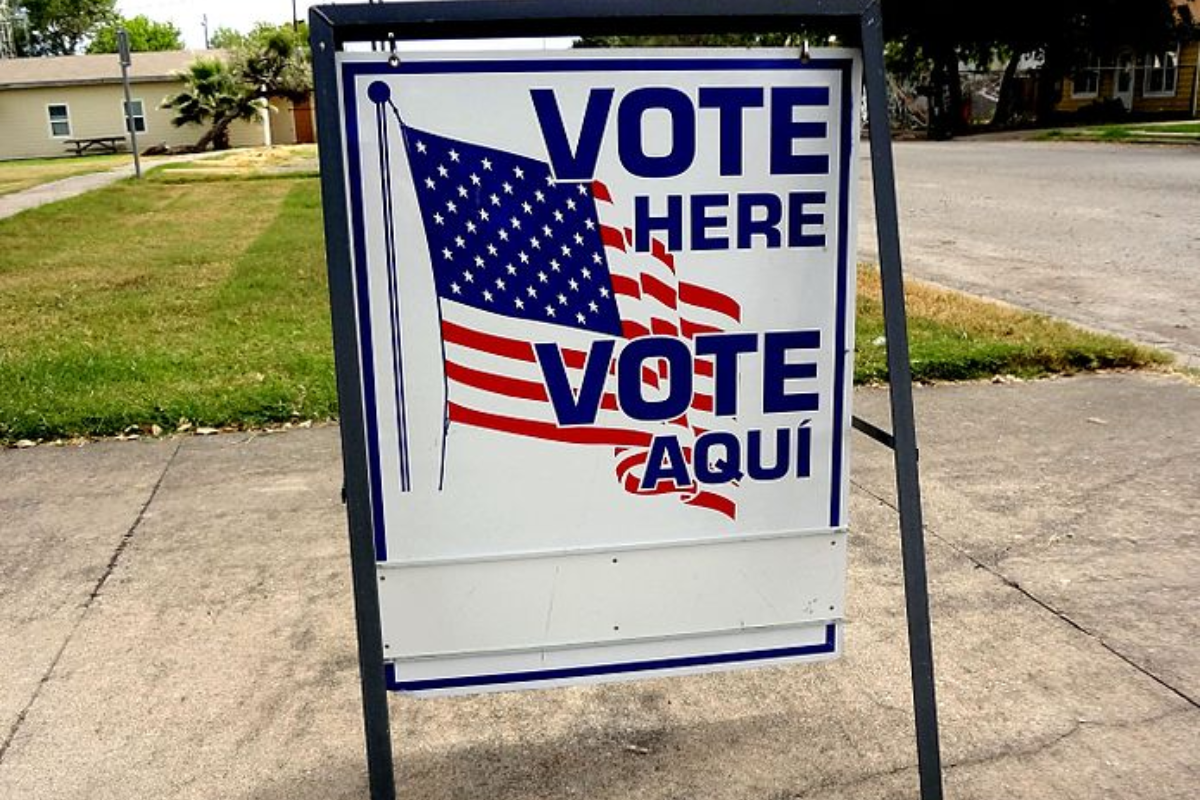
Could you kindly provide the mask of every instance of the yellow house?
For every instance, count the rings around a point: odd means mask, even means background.
[[[1180,41],[1156,52],[1138,52],[1131,48],[1121,48],[1094,59],[1065,80],[1056,108],[1059,112],[1074,113],[1103,104],[1120,104],[1125,111],[1140,117],[1160,116],[1166,118],[1200,118],[1200,41],[1182,37]],[[1200,0],[1175,0],[1181,26],[1186,19],[1200,21]]]
[[[125,136],[121,71],[116,54],[40,58],[0,59],[0,159],[63,156],[75,151],[71,139]],[[219,51],[173,51],[133,54],[130,70],[133,123],[137,132],[139,150],[158,145],[183,146],[193,145],[205,131],[202,127],[193,125],[177,128],[170,124],[171,112],[159,108],[164,98],[183,88],[176,74],[199,56],[224,55]],[[312,140],[311,110],[306,105],[294,106],[285,99],[272,99],[271,134],[273,143],[293,143]],[[230,141],[235,146],[261,145],[265,142],[262,124],[238,122],[232,127]]]

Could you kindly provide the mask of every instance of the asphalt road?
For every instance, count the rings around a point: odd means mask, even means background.
[[[902,142],[895,147],[905,269],[912,276],[1019,305],[1170,350],[1191,366],[1200,366],[1200,148],[1188,146],[1145,146],[966,140],[946,143]],[[869,161],[864,143],[861,171],[859,250],[861,260],[876,260],[874,214],[871,206]]]

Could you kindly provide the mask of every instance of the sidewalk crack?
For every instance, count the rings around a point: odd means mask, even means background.
[[[122,556],[145,518],[148,509],[155,499],[182,446],[182,439],[174,447],[161,472],[134,520],[118,542],[105,568],[83,603],[79,613],[51,662],[47,667],[29,699],[19,713],[4,738],[0,743],[0,765],[3,761],[30,711],[39,698],[43,688],[51,679],[62,657],[109,579],[119,564]]]
[[[1200,709],[1199,701],[1114,647],[1101,635],[1089,629],[1047,601],[1039,597],[1003,572],[998,566],[993,566],[937,532],[926,524],[923,531],[969,561],[977,568],[985,571],[1068,625],[1092,639],[1108,652],[1195,708]],[[869,489],[859,482],[851,480],[851,485],[882,504],[898,513],[898,507],[894,502]]]
[[[954,770],[981,766],[1011,758],[1022,758],[1036,755],[1059,745],[1087,728],[1102,728],[1112,730],[1126,730],[1140,727],[1178,716],[1193,713],[1191,708],[1176,708],[1166,712],[1142,718],[1113,723],[1084,719],[1076,719],[1063,731],[1051,733],[1022,747],[1014,748],[1002,748],[994,752],[965,757],[959,760],[944,762],[942,771],[943,777]],[[788,793],[784,796],[789,800],[800,800],[833,790],[845,790],[867,785],[905,773],[916,773],[919,765],[910,762],[856,777],[843,781],[826,781],[796,793]]]

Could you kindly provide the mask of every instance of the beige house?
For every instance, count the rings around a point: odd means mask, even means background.
[[[64,156],[75,152],[68,139],[124,136],[122,72],[116,54],[40,58],[0,59],[0,159]],[[178,129],[170,124],[171,113],[159,107],[165,97],[179,91],[182,83],[174,75],[199,56],[222,54],[218,51],[177,51],[133,54],[130,70],[132,109],[140,150],[154,145],[181,146],[194,144],[205,131],[201,126],[189,125]],[[312,111],[307,105],[294,105],[284,98],[272,99],[271,132],[274,144],[312,141]],[[265,143],[262,123],[237,122],[230,131],[233,146],[256,146]]]
[[[1090,63],[1083,65],[1063,82],[1062,94],[1057,100],[1056,109],[1063,113],[1085,112],[1098,106],[1119,103],[1123,110],[1137,117],[1200,118],[1200,42],[1189,37],[1184,27],[1186,20],[1200,22],[1200,0],[1175,0],[1180,26],[1180,39],[1159,52],[1138,52],[1128,46],[1095,53]]]

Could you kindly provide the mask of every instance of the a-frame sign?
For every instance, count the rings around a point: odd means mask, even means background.
[[[853,427],[894,448],[922,798],[942,796],[920,499],[878,0],[746,1],[731,10],[716,1],[475,0],[314,7],[310,13],[327,248],[371,797],[395,797],[387,690],[429,695],[538,687],[834,658],[841,652],[846,550],[849,430]],[[855,157],[866,85],[890,380],[892,435],[852,416]],[[851,48],[569,51],[553,53],[396,53],[396,41],[544,36],[794,30],[818,19],[845,32]]]

